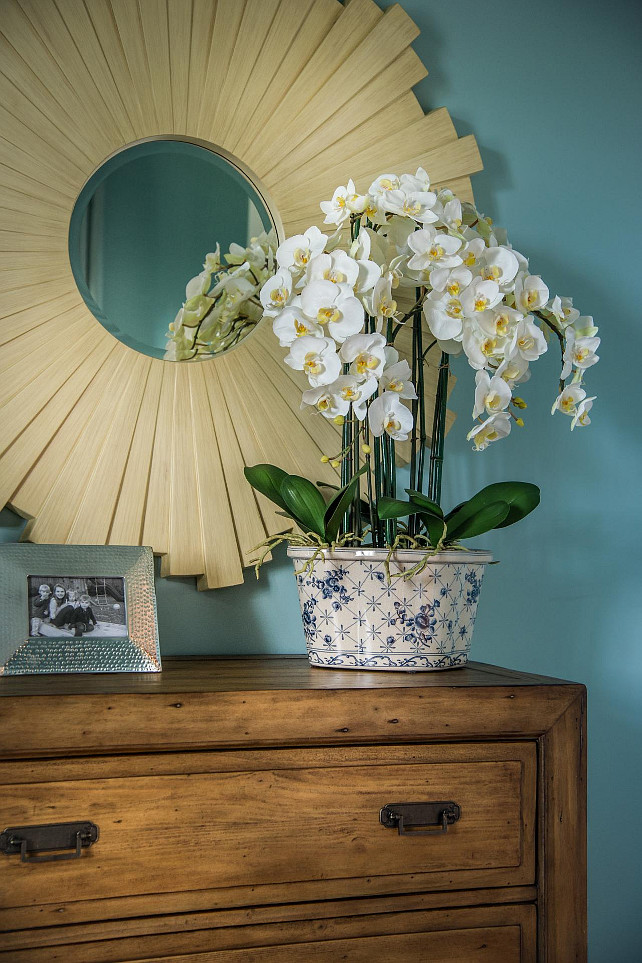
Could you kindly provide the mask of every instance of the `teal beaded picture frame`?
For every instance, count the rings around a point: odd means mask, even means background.
[[[0,675],[99,672],[159,672],[161,668],[154,583],[153,554],[151,548],[134,546],[44,545],[21,543],[0,546]]]

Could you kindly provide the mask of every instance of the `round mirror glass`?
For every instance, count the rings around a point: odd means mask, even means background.
[[[92,175],[76,201],[70,224],[69,250],[72,269],[81,294],[95,317],[122,342],[145,354],[169,360],[203,360],[234,347],[252,331],[262,314],[257,292],[271,272],[277,241],[275,224],[262,194],[239,164],[212,148],[186,141],[158,139],[134,144],[111,157]]]

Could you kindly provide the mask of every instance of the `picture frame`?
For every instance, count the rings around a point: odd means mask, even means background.
[[[141,546],[58,545],[19,543],[0,545],[0,675],[16,675],[52,673],[161,672],[154,579],[153,549]]]

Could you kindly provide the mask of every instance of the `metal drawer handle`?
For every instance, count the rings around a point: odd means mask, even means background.
[[[446,833],[449,826],[458,821],[461,815],[461,808],[453,801],[443,802],[396,803],[387,804],[380,811],[380,822],[387,828],[397,828],[399,835],[417,836],[436,835]],[[414,828],[419,826],[428,828]]]
[[[95,843],[99,837],[99,829],[93,822],[78,822],[7,828],[0,836],[0,851],[8,855],[20,853],[21,861],[27,863],[67,860],[81,858],[83,848],[87,848]],[[35,856],[28,853],[46,852],[52,850],[73,850],[64,852],[54,852],[44,855]]]

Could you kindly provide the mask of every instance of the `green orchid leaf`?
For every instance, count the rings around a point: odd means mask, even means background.
[[[300,476],[292,475],[287,475],[282,479],[279,489],[280,496],[285,504],[286,510],[290,512],[304,532],[313,532],[323,538],[325,533],[325,525],[324,518],[326,507],[325,502],[321,493],[312,482]]]
[[[473,513],[465,511],[470,503],[466,503],[457,515],[447,523],[447,541],[452,541],[475,537],[500,526],[505,520],[510,510],[510,505],[506,501],[497,500],[481,507]]]
[[[359,477],[369,468],[365,464],[351,479],[347,485],[337,493],[328,505],[325,511],[324,521],[326,541],[330,543],[336,540],[342,520],[350,504],[354,499],[359,483]]]
[[[447,528],[444,518],[432,513],[422,512],[418,517],[426,530],[431,544],[434,548],[438,547],[446,532]]]
[[[410,496],[411,501],[421,506],[432,514],[443,518],[443,512],[439,505],[431,500],[425,495],[418,491],[406,489],[406,493]]]
[[[408,501],[404,501],[399,499],[383,496],[377,501],[377,508],[380,519],[396,519],[418,514],[422,510],[420,506],[415,505]]]
[[[286,504],[280,493],[280,486],[283,479],[287,477],[287,473],[282,469],[270,464],[260,464],[244,468],[244,474],[250,485],[287,513],[291,517]]]
[[[532,483],[510,481],[491,484],[478,494],[484,494],[489,501],[500,500],[505,501],[509,506],[509,511],[506,518],[497,528],[507,527],[519,521],[535,509],[540,501],[540,489]]]

